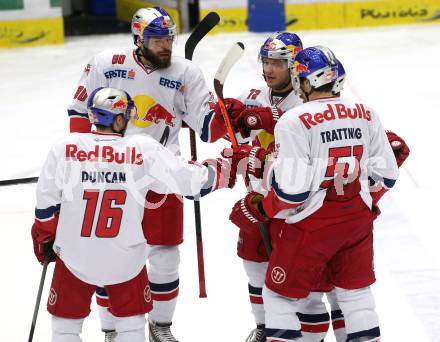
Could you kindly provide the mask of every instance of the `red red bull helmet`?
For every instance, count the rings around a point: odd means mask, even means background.
[[[101,87],[94,90],[90,95],[87,102],[89,119],[92,124],[108,127],[112,126],[114,119],[117,115],[123,115],[126,122],[128,122],[134,109],[134,103],[129,94],[121,90],[113,88],[105,88]]]
[[[162,7],[152,7],[148,8],[142,8],[136,11],[132,18],[131,29],[133,35],[134,43],[137,44],[137,37],[141,37],[142,42],[144,46],[148,46],[148,37],[170,37],[174,38],[176,35],[176,25],[170,15]]]
[[[338,67],[337,60],[333,52],[328,48],[321,46],[316,46],[307,48],[298,53],[295,58],[292,70],[292,78],[293,86],[297,91],[300,87],[300,78],[305,78],[309,80],[311,85],[315,88],[317,88],[326,84],[331,83],[336,81],[338,77]]]

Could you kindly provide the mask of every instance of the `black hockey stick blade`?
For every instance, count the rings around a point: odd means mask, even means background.
[[[240,42],[236,42],[230,49],[224,57],[219,66],[215,75],[214,82],[214,88],[218,98],[223,99],[223,88],[226,78],[234,64],[240,59],[244,52],[244,44]]]
[[[0,181],[0,186],[16,185],[21,184],[34,183],[38,182],[38,177],[30,177],[26,178],[22,178],[5,180]]]
[[[194,52],[195,48],[202,38],[208,33],[219,23],[220,19],[219,15],[215,12],[209,12],[200,22],[195,28],[189,37],[185,44],[185,58],[191,60]]]

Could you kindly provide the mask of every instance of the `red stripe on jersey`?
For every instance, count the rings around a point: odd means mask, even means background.
[[[332,321],[332,324],[333,330],[344,328],[345,328],[345,321],[344,319],[340,319],[338,320]]]
[[[301,330],[302,332],[315,333],[324,333],[328,331],[330,324],[328,323],[312,325],[311,324],[301,323]]]
[[[177,297],[179,292],[179,290],[178,288],[168,293],[162,293],[152,292],[152,297],[154,301],[169,301]]]
[[[109,304],[108,297],[106,298],[96,296],[96,302],[98,306],[105,307],[109,307]]]
[[[89,133],[91,130],[91,125],[90,121],[86,118],[78,117],[71,117],[70,120],[70,132],[73,133]]]
[[[261,296],[254,296],[250,295],[249,298],[250,298],[250,302],[253,304],[264,304],[263,299]]]

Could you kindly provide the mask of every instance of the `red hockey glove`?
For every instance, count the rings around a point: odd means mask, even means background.
[[[212,107],[214,111],[214,116],[211,122],[210,127],[210,137],[209,142],[214,142],[228,134],[226,125],[224,119],[223,115],[222,115],[219,103],[218,102]],[[225,99],[225,104],[228,114],[228,115],[232,123],[234,118],[238,116],[241,111],[245,108],[244,104],[238,100],[230,98]]]
[[[225,100],[224,98],[226,108],[230,119],[233,121],[237,118],[242,111],[246,108],[244,104],[240,101],[236,99],[232,98],[226,98]],[[216,116],[219,115],[222,117],[221,111],[219,103],[217,103],[214,108],[214,109]]]
[[[409,148],[403,139],[393,132],[391,131],[386,131],[386,134],[389,142],[393,150],[396,160],[398,167],[400,167],[407,158],[409,156],[410,150]]]
[[[236,147],[224,149],[220,154],[225,158],[232,158],[232,169],[235,169],[239,174],[243,174],[247,175],[250,174],[258,178],[263,178],[265,160],[267,155],[267,151],[265,149],[244,144]]]
[[[55,254],[52,249],[53,242],[55,238],[55,234],[58,221],[58,216],[54,216],[56,217],[46,222],[42,222],[36,219],[32,227],[31,234],[33,240],[34,252],[37,259],[40,263],[44,262],[45,258],[48,258],[49,262],[54,261],[55,259]]]
[[[259,223],[269,220],[262,210],[261,201],[264,197],[262,195],[256,192],[250,192],[243,198],[235,203],[230,215],[229,218],[232,222],[241,229],[248,231],[252,231],[257,228]]]
[[[240,113],[238,117],[234,121],[234,128],[238,130],[244,138],[251,136],[250,135],[251,130],[256,130],[263,129],[272,135],[274,132],[274,128],[276,123],[281,116],[282,112],[278,107],[273,106],[271,107],[267,107],[247,108]]]
[[[215,159],[209,159],[205,160],[202,164],[210,167],[215,170],[215,178],[211,192],[219,189],[228,187],[230,188],[234,187],[236,180],[236,168],[234,169],[230,163],[226,160],[219,158]]]

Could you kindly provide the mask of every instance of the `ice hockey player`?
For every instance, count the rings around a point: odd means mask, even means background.
[[[53,250],[57,256],[47,307],[52,316],[52,342],[79,341],[84,318],[89,315],[91,299],[97,285],[104,287],[109,297],[109,310],[113,315],[117,342],[128,342],[145,341],[145,314],[152,309],[152,295],[145,264],[149,248],[146,242],[146,226],[142,224],[145,196],[148,191],[175,193],[190,196],[204,195],[217,189],[233,184],[234,175],[229,173],[228,162],[221,159],[209,160],[202,164],[189,163],[174,154],[148,135],[132,135],[123,137],[128,121],[135,110],[134,102],[126,92],[112,88],[99,88],[91,93],[88,102],[90,120],[96,127],[97,131],[85,134],[72,133],[53,146],[43,167],[37,186],[37,202],[32,233],[35,254],[41,263],[44,259],[43,244],[53,241]]]
[[[309,294],[325,271],[335,289],[336,296],[345,318],[347,341],[378,341],[381,337],[373,298],[369,286],[375,281],[372,260],[372,232],[374,215],[371,210],[376,197],[394,184],[398,174],[396,160],[387,137],[376,114],[364,103],[334,96],[332,92],[337,76],[337,61],[330,49],[313,47],[299,52],[295,59],[293,71],[294,88],[300,92],[306,103],[288,111],[279,119],[275,127],[276,156],[272,165],[267,164],[264,171],[269,192],[265,197],[257,193],[251,193],[236,203],[230,217],[234,223],[252,230],[255,224],[276,217],[285,220],[276,240],[270,260],[263,293],[266,313],[265,320],[268,341],[295,340],[301,337],[300,323],[296,315],[307,303]],[[261,151],[254,151],[253,156],[253,164]],[[236,159],[243,158],[239,153],[233,153]]]
[[[266,39],[260,49],[259,58],[262,64],[264,78],[266,85],[255,87],[246,92],[239,98],[247,108],[239,113],[235,112],[234,128],[241,133],[236,135],[242,143],[251,140],[254,148],[262,148],[267,153],[273,152],[274,144],[273,130],[278,119],[284,112],[303,103],[298,94],[293,88],[291,80],[291,72],[295,56],[302,48],[302,42],[296,34],[285,32],[277,32]],[[248,336],[247,341],[252,342],[265,341],[263,300],[261,295],[269,258],[266,251],[258,227],[250,232],[244,229],[239,230],[238,254],[243,260],[244,267],[249,280],[248,287],[252,310],[257,326]],[[307,342],[320,342],[325,336],[329,327],[330,316],[322,299],[322,294],[313,292],[309,297],[307,306],[298,314],[303,332],[303,340]],[[335,302],[331,301],[332,315],[335,319],[334,329],[336,336],[344,335],[344,328],[339,309]],[[267,193],[260,184],[258,173],[249,175],[253,190],[263,194]],[[271,235],[277,236],[277,229],[281,227],[283,221],[274,219],[266,223]],[[248,145],[241,145],[240,149],[244,153],[249,153],[253,148]]]
[[[137,113],[128,125],[126,135],[139,134],[147,134],[160,142],[174,153],[179,153],[178,134],[183,123],[187,124],[206,142],[212,142],[223,136],[226,131],[220,110],[206,84],[201,70],[192,62],[172,54],[173,44],[176,34],[176,25],[167,12],[159,7],[139,9],[133,16],[131,27],[135,47],[112,49],[96,54],[86,66],[79,82],[73,101],[69,107],[70,127],[71,132],[90,132],[90,123],[87,118],[86,100],[91,91],[98,87],[113,87],[127,91],[132,96],[137,108]],[[180,260],[178,246],[183,240],[183,204],[177,196],[169,195],[165,197],[150,191],[146,200],[153,205],[145,208],[144,221],[149,223],[147,234],[147,241],[152,247],[149,256],[149,273],[154,306],[153,311],[149,316],[150,342],[176,342],[170,329],[179,290],[179,264]],[[109,341],[114,329],[111,316],[106,309],[106,293],[100,288],[97,292],[97,299],[103,330],[107,332]],[[228,108],[233,107],[234,99],[228,101]]]

